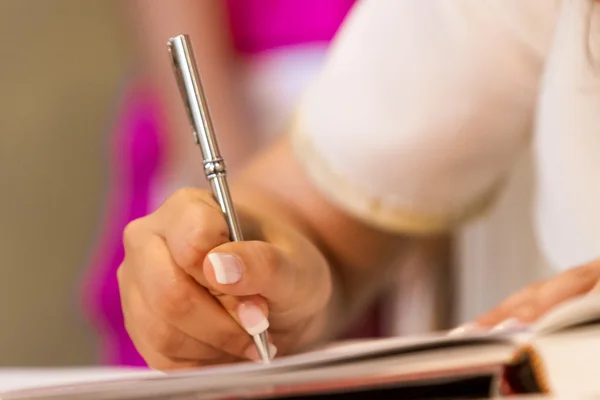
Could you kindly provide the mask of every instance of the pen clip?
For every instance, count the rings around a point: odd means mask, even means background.
[[[197,144],[200,144],[199,135],[197,131],[194,127],[192,114],[190,105],[186,95],[186,91],[180,66],[180,62],[178,60],[177,54],[174,50],[172,40],[169,40],[167,45],[170,57],[171,57],[171,64],[173,68],[176,80],[179,90],[181,96],[184,103],[184,107],[188,116],[194,139]]]
[[[198,71],[194,61],[194,54],[189,40],[188,35],[180,35],[169,39],[167,46],[179,90],[183,100],[193,133],[195,142],[199,145],[202,151],[204,162],[212,162],[221,161],[222,159],[215,137],[207,102],[202,87]]]

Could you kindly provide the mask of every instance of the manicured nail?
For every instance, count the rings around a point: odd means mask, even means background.
[[[255,345],[253,344],[246,349],[245,353],[245,357],[253,361],[260,362],[262,361],[257,349]],[[277,349],[276,346],[271,343],[269,343],[269,351],[271,359],[273,359],[277,353]]]
[[[276,346],[271,343],[269,343],[268,348],[269,346],[269,351],[271,359],[272,359],[276,356],[277,352],[278,351]]]
[[[522,323],[516,318],[509,318],[494,326],[491,330],[495,332],[509,330],[522,328],[526,328],[527,326],[528,325]]]
[[[467,323],[462,325],[461,325],[456,328],[453,329],[448,332],[448,335],[458,336],[459,335],[465,335],[471,333],[477,332],[482,330],[482,329],[478,324],[474,323]]]
[[[260,308],[252,303],[249,302],[245,303],[241,303],[238,307],[237,311],[240,322],[243,328],[251,335],[256,335],[263,332],[267,330],[269,326],[269,322]]]
[[[232,284],[237,282],[242,278],[243,268],[242,264],[238,257],[232,254],[218,253],[211,253],[207,255],[214,271],[216,281],[220,284]]]

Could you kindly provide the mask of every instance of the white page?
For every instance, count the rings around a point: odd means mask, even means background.
[[[86,383],[103,382],[102,387],[126,387],[131,385],[131,381],[142,383],[146,381],[187,381],[191,378],[212,383],[230,381],[235,378],[257,374],[263,376],[288,370],[305,369],[329,362],[341,362],[360,357],[371,357],[392,352],[401,352],[430,347],[462,344],[467,345],[472,341],[497,342],[514,341],[519,335],[510,331],[486,331],[457,336],[448,336],[447,332],[434,333],[420,336],[398,337],[374,340],[364,340],[337,343],[321,349],[302,354],[276,359],[269,365],[256,364],[252,362],[164,374],[145,369],[108,368],[0,369],[0,393],[14,390]],[[532,327],[534,334],[544,334],[592,319],[600,317],[600,294],[584,296],[562,304],[548,314]]]
[[[272,363],[272,367],[283,368],[297,367],[344,360],[361,357],[375,356],[391,352],[410,351],[421,347],[426,348],[436,345],[467,344],[473,341],[500,341],[504,342],[512,336],[509,331],[501,332],[483,331],[457,336],[449,336],[447,332],[438,332],[415,336],[394,337],[382,339],[342,342],[331,345],[315,351],[283,358]]]
[[[536,335],[544,335],[587,322],[591,322],[596,319],[600,319],[600,293],[591,293],[583,295],[562,303],[549,312],[533,325],[533,330]]]
[[[161,381],[177,385],[184,382],[197,382],[201,388],[204,381],[207,387],[220,385],[255,375],[264,377],[291,370],[303,370],[330,362],[342,362],[357,358],[368,357],[396,352],[402,352],[439,345],[461,344],[468,345],[474,341],[483,342],[506,342],[511,336],[505,333],[483,332],[460,336],[449,336],[443,332],[413,337],[397,337],[384,339],[344,342],[306,353],[277,359],[268,365],[259,364],[251,362],[179,372],[163,373],[145,370],[139,371],[112,369],[50,370],[44,371],[45,375],[35,371],[24,370],[12,375],[24,384],[11,387],[0,386],[0,392],[10,389],[24,389],[98,382],[97,386],[92,391],[118,390],[145,383],[150,386],[161,385]],[[58,393],[63,389],[56,387]],[[29,385],[36,382],[39,384]]]
[[[303,369],[331,362],[342,362],[357,358],[372,357],[392,352],[410,351],[419,348],[427,348],[435,345],[468,344],[474,341],[481,342],[504,342],[511,341],[512,336],[510,331],[500,332],[485,331],[487,332],[476,332],[459,336],[449,336],[447,332],[438,332],[417,336],[395,337],[380,339],[355,340],[338,342],[319,349],[295,355],[277,358],[269,364],[262,364],[250,362],[177,372],[168,373],[162,377],[151,377],[152,380],[159,379],[184,378],[191,377],[204,378],[231,377],[237,375],[259,374],[261,375],[289,369]]]
[[[147,369],[137,368],[72,367],[68,368],[0,368],[0,392],[5,392],[15,390],[29,389],[34,388],[88,382],[98,382],[117,379],[150,377],[153,376],[165,375],[163,373]]]
[[[78,400],[100,400],[145,399],[157,395],[175,399],[177,394],[186,399],[193,394],[199,398],[209,394],[224,394],[232,397],[236,394],[269,393],[278,388],[301,387],[307,383],[310,388],[313,383],[355,380],[363,381],[389,375],[389,379],[396,379],[397,374],[412,374],[435,370],[440,367],[440,354],[444,355],[443,367],[446,371],[448,378],[452,378],[453,370],[457,367],[467,367],[482,373],[492,373],[489,365],[497,365],[508,359],[511,353],[511,347],[504,342],[485,342],[482,346],[468,347],[471,351],[466,352],[460,347],[431,349],[427,351],[386,357],[381,359],[372,358],[365,361],[345,363],[341,365],[318,365],[313,368],[291,369],[278,369],[270,374],[210,375],[186,375],[172,374],[166,379],[150,379],[142,382],[134,378],[133,381],[116,381],[93,385],[67,388],[52,388],[41,391],[18,394],[14,397],[0,395],[0,399],[31,399],[43,395],[45,399]],[[486,371],[480,367],[488,365]],[[464,372],[458,372],[456,376],[461,376]]]

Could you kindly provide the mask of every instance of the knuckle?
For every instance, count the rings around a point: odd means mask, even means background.
[[[193,199],[197,198],[199,190],[192,188],[182,188],[173,193],[168,199],[167,202],[168,203],[184,204],[193,201]]]
[[[140,243],[141,233],[144,229],[142,219],[137,219],[128,223],[124,229],[123,234],[123,244],[126,249],[133,249],[139,247]]]
[[[139,220],[133,220],[127,224],[123,230],[123,245],[127,248],[135,247],[138,240],[139,224]]]
[[[189,237],[190,244],[195,244],[202,243],[206,238],[211,223],[219,220],[215,216],[216,212],[205,205],[201,203],[186,208],[182,214],[183,221],[190,226]]]
[[[211,194],[205,190],[200,189],[191,187],[180,189],[172,194],[165,203],[168,207],[172,206],[178,208],[185,207],[192,204],[201,203],[207,205],[215,202]]]
[[[227,227],[221,214],[215,210],[203,204],[199,204],[192,207],[187,207],[182,214],[182,224],[185,224],[186,228],[185,238],[181,246],[178,262],[182,268],[188,272],[198,266],[211,249],[227,241]]]

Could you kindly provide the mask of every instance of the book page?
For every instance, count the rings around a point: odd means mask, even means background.
[[[169,373],[167,377],[185,377],[192,376],[200,378],[205,377],[215,378],[219,376],[228,376],[253,374],[262,375],[287,370],[302,370],[326,364],[336,363],[340,364],[359,359],[365,359],[385,357],[392,355],[427,350],[441,347],[468,346],[478,343],[512,343],[513,335],[509,332],[502,332],[486,331],[484,332],[475,332],[464,335],[456,336],[448,335],[448,332],[438,332],[417,336],[395,337],[380,339],[368,339],[337,342],[309,352],[274,359],[270,364],[261,364],[252,362],[221,366],[182,372]]]
[[[51,386],[73,384],[85,382],[97,382],[128,378],[137,378],[164,375],[163,373],[143,368],[124,368],[84,367],[76,368],[0,368],[0,393],[9,391]]]
[[[261,393],[265,395],[286,391],[302,390],[308,388],[341,390],[349,386],[365,386],[387,382],[399,385],[419,381],[441,379],[457,379],[464,376],[489,375],[496,373],[501,364],[510,358],[515,350],[505,342],[480,342],[479,345],[472,345],[448,347],[430,347],[425,350],[405,353],[393,353],[381,358],[362,358],[337,364],[314,364],[296,369],[276,368],[272,365],[257,368],[263,368],[263,374],[241,373],[226,374],[227,367],[220,368],[221,373],[217,373],[216,369],[208,369],[195,373],[175,373],[157,377],[145,377],[48,388],[26,391],[0,394],[0,399],[90,400],[145,399],[161,396],[172,399],[179,395],[183,398],[208,398],[214,395],[217,398],[234,398]],[[270,369],[270,373],[265,373],[264,369]]]
[[[359,364],[368,361],[374,362],[391,356],[400,357],[408,353],[417,356],[430,350],[442,350],[449,347],[460,350],[460,348],[485,343],[510,343],[510,335],[490,332],[459,336],[451,336],[444,332],[421,336],[411,337],[398,337],[385,339],[356,341],[339,343],[306,353],[277,359],[267,365],[250,362],[181,372],[163,373],[151,371],[103,371],[104,375],[90,373],[93,371],[79,370],[63,371],[62,376],[59,370],[47,372],[46,376],[42,376],[41,384],[20,386],[12,388],[36,388],[59,385],[70,385],[76,383],[86,383],[80,390],[102,391],[121,390],[134,386],[141,385],[152,387],[165,384],[178,386],[186,382],[193,382],[195,386],[207,388],[230,384],[232,380],[239,382],[250,377],[263,377],[270,378],[282,373],[290,372],[294,374],[334,363],[339,367],[352,364],[356,360]],[[21,370],[22,375],[13,375],[26,383],[38,379],[34,373],[28,374]],[[71,391],[75,389],[56,387],[55,390],[43,391],[49,393],[60,393],[64,390]],[[33,394],[40,392],[36,390]]]
[[[547,313],[534,324],[528,337],[521,337],[534,351],[532,366],[538,378],[546,384],[555,395],[567,395],[571,398],[586,398],[590,395],[600,393],[600,384],[598,384],[597,372],[600,367],[600,293],[590,293],[562,303]]]
[[[596,320],[600,320],[600,293],[590,293],[565,302],[559,305],[550,311],[536,322],[533,326],[533,333],[536,335],[544,335],[566,329],[584,323]]]
[[[272,365],[277,368],[286,368],[344,361],[359,358],[378,357],[439,347],[465,345],[484,342],[502,342],[509,341],[512,335],[508,332],[481,331],[462,335],[448,335],[448,332],[437,332],[416,336],[394,337],[382,339],[340,342],[329,345],[317,350],[306,353],[275,360]]]
[[[600,382],[598,378],[598,371],[600,371],[600,324],[593,324],[571,329],[567,329],[548,335],[541,336],[533,341],[533,345],[539,355],[538,372],[547,381],[553,394],[568,396],[573,399],[586,398],[593,396],[597,397],[600,392]]]
[[[507,330],[496,331],[492,330],[459,335],[449,335],[447,331],[424,335],[371,340],[363,340],[335,343],[307,353],[278,358],[268,365],[259,364],[250,362],[181,372],[163,373],[147,370],[107,369],[5,370],[0,370],[0,393],[16,389],[41,388],[50,386],[80,384],[70,388],[58,387],[47,390],[29,392],[61,395],[66,392],[104,392],[129,390],[138,386],[152,390],[157,387],[167,388],[191,385],[197,389],[209,390],[226,387],[233,381],[238,382],[253,380],[265,381],[283,379],[283,376],[319,376],[319,370],[362,368],[366,365],[376,366],[386,364],[393,359],[401,361],[412,360],[407,368],[411,369],[426,361],[420,357],[433,357],[428,368],[437,362],[434,354],[470,355],[483,363],[488,356],[480,353],[476,344],[506,345],[513,346],[520,333]],[[588,321],[600,318],[600,295],[589,295],[564,303],[550,312],[531,327],[536,335],[546,335]]]

